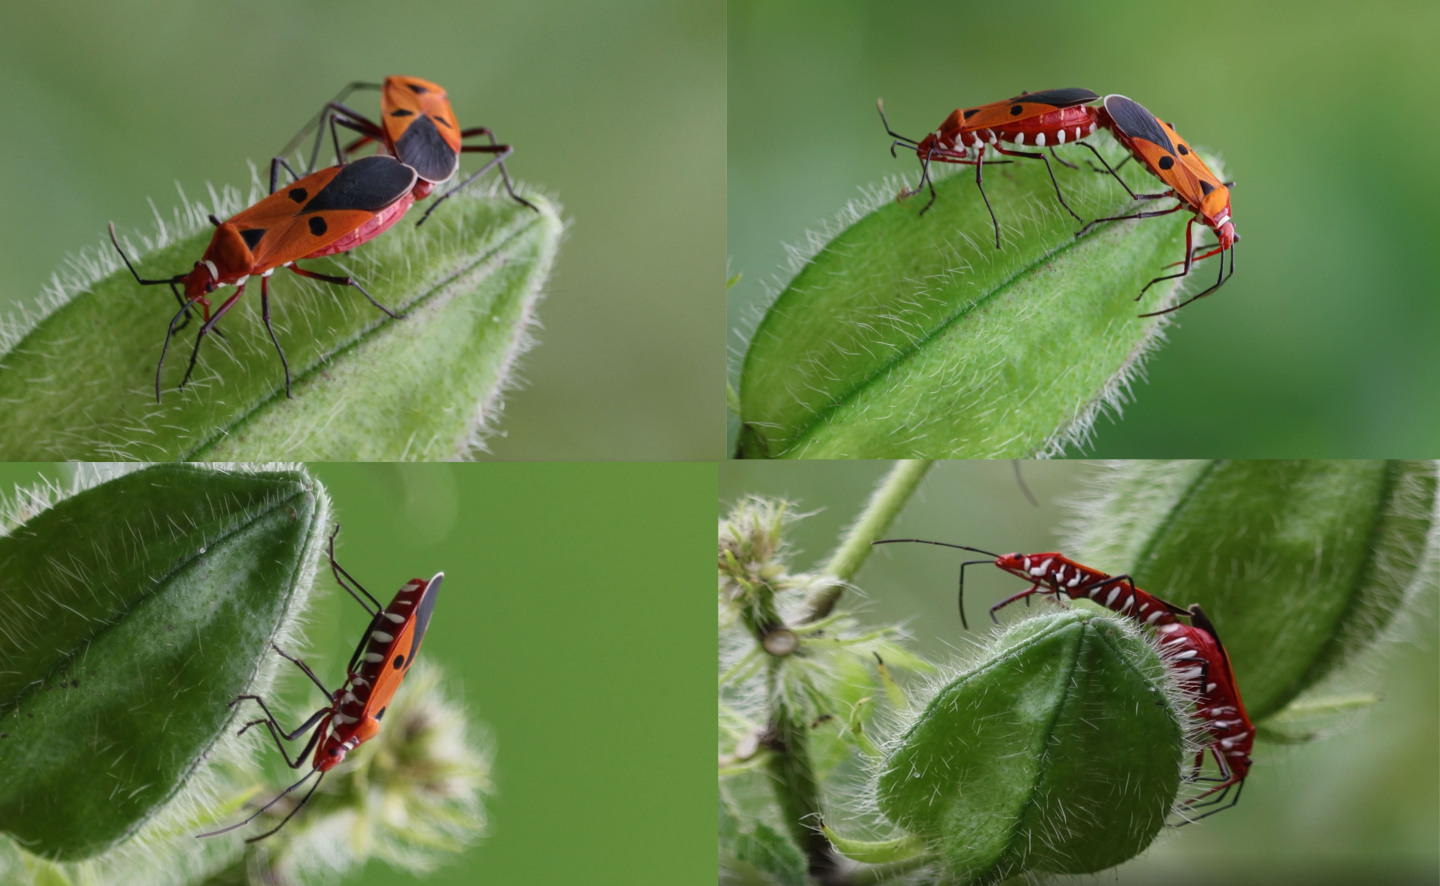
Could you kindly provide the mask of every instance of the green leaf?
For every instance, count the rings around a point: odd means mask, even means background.
[[[837,850],[851,860],[869,864],[886,864],[907,861],[927,853],[924,842],[912,836],[906,836],[884,841],[866,841],[854,840],[843,837],[827,826],[822,826],[822,832]]]
[[[1182,258],[1186,212],[1155,219],[1099,225],[1080,240],[1073,235],[1082,225],[1059,206],[1044,163],[1022,161],[986,169],[984,186],[1002,226],[1002,250],[995,249],[990,218],[970,173],[953,174],[937,184],[938,200],[923,217],[926,194],[897,203],[875,195],[879,205],[829,240],[778,296],[756,328],[742,367],[740,457],[1018,457],[1057,453],[1069,442],[1087,438],[1092,417],[1106,404],[1116,405],[1145,353],[1156,346],[1166,319],[1138,317],[1170,299],[1170,283],[1154,286],[1138,305],[1133,298],[1167,264]],[[1128,213],[1140,207],[1107,175],[1055,167],[1069,205],[1085,220]]]
[[[999,637],[983,662],[941,688],[895,746],[878,779],[877,798],[884,815],[908,833],[925,839],[961,883],[994,883],[1021,872],[1090,873],[1116,865],[1140,853],[1156,836],[1178,791],[1186,746],[1180,702],[1167,696],[1164,667],[1154,649],[1136,626],[1091,612],[1068,610],[1019,622]]]
[[[781,886],[804,886],[808,883],[806,861],[800,850],[779,831],[760,821],[743,822],[739,812],[722,796],[719,806],[719,841],[722,848],[735,860],[767,873]]]
[[[504,197],[467,196],[463,191],[418,228],[407,220],[350,256],[302,263],[312,271],[355,276],[378,301],[406,317],[393,321],[354,290],[304,279],[280,268],[270,280],[272,320],[291,367],[294,399],[285,398],[283,367],[260,317],[260,280],[253,279],[240,301],[203,343],[194,376],[183,391],[174,390],[185,372],[198,322],[173,338],[165,365],[163,403],[154,403],[155,368],[176,302],[165,286],[140,287],[109,250],[77,293],[24,331],[0,331],[0,396],[7,418],[0,426],[0,457],[9,460],[77,459],[209,460],[270,458],[277,453],[305,460],[408,460],[453,458],[463,454],[498,412],[518,355],[526,349],[540,290],[554,260],[563,225],[554,206],[538,197],[539,214]],[[163,278],[190,268],[211,239],[208,228],[157,250],[131,255],[142,277]],[[179,226],[194,231],[193,217]]]
[[[322,487],[302,471],[227,472],[182,465],[161,465],[130,473],[58,502],[0,540],[0,712],[0,826],[34,854],[70,861],[93,856],[132,834],[174,796],[205,757],[235,713],[226,705],[253,683],[283,622],[304,604],[329,507]]]
[[[1302,692],[1375,643],[1436,571],[1433,559],[1440,533],[1436,520],[1436,465],[1428,461],[1305,461],[1127,462],[1117,465],[1082,510],[1081,529],[1068,545],[1082,562],[1109,572],[1133,574],[1140,588],[1179,605],[1201,604],[1226,646],[1253,721],[1278,712]]]

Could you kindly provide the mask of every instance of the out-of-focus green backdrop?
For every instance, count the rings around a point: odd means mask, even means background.
[[[1440,859],[1435,840],[1440,819],[1440,680],[1432,590],[1422,619],[1375,671],[1374,684],[1385,700],[1332,735],[1306,745],[1287,747],[1257,743],[1256,763],[1239,805],[1198,825],[1168,833],[1141,857],[1101,877],[1120,886],[1156,883],[1419,883],[1432,876]],[[1055,528],[1069,515],[1063,503],[1077,496],[1095,467],[1082,462],[1021,462],[1023,477],[1041,504],[1033,508],[1017,485],[1011,462],[940,462],[887,535],[933,539],[1004,552],[1056,550]],[[841,604],[859,608],[865,624],[904,623],[917,639],[917,647],[934,661],[954,661],[958,650],[990,630],[986,609],[1024,586],[995,570],[967,570],[966,607],[973,634],[962,631],[955,601],[959,562],[974,555],[922,545],[895,545],[875,552],[853,580],[862,594]],[[732,462],[720,465],[721,516],[738,496],[750,494],[785,497],[810,516],[792,526],[790,537],[802,553],[793,565],[804,570],[823,562],[890,464],[878,462],[818,462],[799,464]],[[1092,878],[1061,878],[1055,882],[1093,883]]]
[[[1434,457],[1440,444],[1440,296],[1432,256],[1440,234],[1440,167],[1434,162],[1440,119],[1422,97],[1439,76],[1440,5],[1405,3],[1220,2],[1169,6],[1135,2],[883,3],[872,0],[730,0],[729,9],[728,251],[731,271],[746,275],[729,299],[731,329],[784,259],[783,248],[887,174],[919,175],[915,156],[892,159],[874,104],[882,96],[895,131],[922,137],[954,109],[1041,89],[1075,86],[1132,96],[1201,147],[1220,153],[1236,181],[1232,204],[1239,243],[1235,276],[1220,292],[1183,310],[1119,424],[1099,421],[1094,454],[1124,457]]]
[[[386,601],[407,579],[446,571],[446,580],[422,654],[445,670],[452,693],[463,697],[473,723],[488,724],[497,749],[493,772],[499,794],[488,802],[491,832],[483,842],[424,879],[376,862],[344,883],[365,886],[509,884],[701,884],[714,878],[713,661],[713,600],[704,591],[713,577],[715,467],[704,464],[658,465],[487,464],[473,465],[320,465],[309,466],[329,491],[342,529],[337,550],[340,562],[372,592]],[[318,597],[305,630],[309,662],[326,681],[337,678],[368,620],[324,570],[317,577]],[[0,494],[36,479],[38,466],[0,464]],[[305,693],[303,676],[288,685]]]
[[[348,82],[410,73],[445,85],[462,125],[487,125],[517,148],[509,167],[516,176],[559,197],[572,226],[540,312],[539,346],[521,363],[522,388],[511,393],[490,446],[496,459],[689,459],[718,456],[722,431],[718,412],[698,394],[721,391],[720,312],[715,294],[723,276],[725,105],[724,15],[721,0],[632,0],[616,3],[510,0],[466,4],[419,2],[284,3],[277,0],[177,4],[145,0],[120,4],[82,0],[65,4],[7,4],[0,16],[0,152],[6,167],[0,183],[0,316],[31,300],[67,255],[102,242],[108,220],[122,230],[151,230],[150,199],[165,214],[178,203],[176,181],[193,197],[204,197],[206,184],[249,186],[248,160],[262,167],[320,107]],[[154,293],[156,357],[172,305],[164,290]],[[359,93],[350,106],[374,113],[375,93]],[[479,168],[468,154],[463,169]]]

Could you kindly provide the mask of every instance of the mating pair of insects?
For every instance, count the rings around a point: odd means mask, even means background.
[[[493,168],[498,168],[510,197],[533,210],[539,210],[515,192],[503,161],[514,152],[485,127],[460,129],[444,88],[416,77],[391,76],[381,84],[356,82],[347,87],[271,162],[269,196],[225,221],[209,216],[216,229],[207,250],[190,271],[167,278],[143,279],[120,247],[111,224],[110,239],[135,278],[142,285],[169,285],[181,306],[169,324],[156,373],[156,400],[160,401],[165,356],[174,333],[187,324],[197,304],[203,319],[180,389],[194,371],[201,341],[239,300],[250,277],[260,275],[262,318],[284,366],[286,397],[291,395],[291,379],[288,361],[271,324],[268,281],[274,270],[285,266],[298,275],[356,289],[377,308],[395,320],[402,317],[380,303],[352,277],[323,274],[296,266],[295,261],[344,253],[382,234],[405,216],[411,206],[457,175],[461,153],[475,152],[490,155],[488,163],[437,199],[416,224],[423,223],[440,203]],[[342,103],[357,89],[379,89],[381,118],[377,123]],[[284,159],[303,142],[313,127],[316,136],[303,177]],[[336,165],[313,172],[327,128],[336,152]],[[212,312],[210,297],[217,289],[233,285],[237,289]],[[380,153],[347,163],[351,155],[370,142],[378,146]],[[358,133],[360,137],[342,148],[339,127]],[[291,183],[281,188],[279,181],[281,168],[290,174]],[[486,143],[464,143],[471,138],[484,138]]]
[[[963,605],[964,571],[967,566],[989,563],[1032,584],[991,607],[992,620],[999,609],[1037,594],[1058,600],[1084,598],[1155,630],[1161,652],[1187,695],[1194,698],[1197,716],[1209,737],[1196,759],[1189,783],[1208,786],[1180,804],[1190,822],[1236,805],[1250,769],[1255,729],[1248,718],[1229,658],[1215,628],[1198,604],[1183,609],[1137,588],[1130,575],[1110,575],[1053,552],[1030,554],[996,554],[973,547],[919,539],[887,539],[874,543],[923,543],[978,553],[992,559],[967,561],[961,564],[959,591],[961,623],[968,628]],[[1207,751],[1213,756],[1219,773],[1215,777],[1199,776]],[[1190,623],[1181,622],[1177,616],[1189,617]],[[1188,814],[1206,808],[1200,816]],[[1234,795],[1225,803],[1233,787]]]
[[[1186,229],[1186,254],[1181,272],[1156,277],[1142,289],[1139,298],[1155,283],[1188,276],[1195,262],[1221,254],[1218,279],[1212,286],[1171,307],[1140,315],[1146,317],[1169,313],[1217,290],[1234,273],[1233,246],[1239,239],[1231,219],[1229,188],[1234,182],[1222,182],[1173,129],[1136,102],[1122,95],[1106,95],[1098,108],[1090,105],[1101,97],[1087,89],[1069,88],[1022,94],[1011,99],[952,112],[938,129],[918,141],[893,133],[885,119],[883,104],[877,103],[886,132],[892,137],[892,156],[897,146],[915,151],[922,164],[922,177],[915,189],[902,192],[902,199],[918,193],[928,184],[931,196],[921,215],[934,203],[935,192],[929,169],[932,162],[972,165],[976,167],[976,183],[994,224],[996,247],[1000,246],[1000,226],[983,188],[983,169],[987,153],[1045,161],[1060,204],[1078,220],[1083,221],[1066,202],[1046,153],[1015,148],[1048,148],[1077,143],[1089,149],[1104,168],[1136,200],[1174,198],[1179,202],[1172,208],[1092,220],[1076,234],[1077,238],[1101,222],[1155,217],[1186,209],[1194,214]],[[1133,157],[1169,189],[1158,194],[1136,194],[1116,171]],[[1086,139],[1100,128],[1107,129],[1129,154],[1113,168]],[[1214,230],[1218,242],[1195,249],[1192,240],[1196,223]],[[1225,252],[1230,256],[1229,274],[1225,273]]]

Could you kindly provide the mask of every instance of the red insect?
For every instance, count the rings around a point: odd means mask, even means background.
[[[254,842],[275,833],[310,799],[326,773],[343,761],[348,752],[380,733],[381,721],[418,652],[430,621],[444,574],[438,573],[428,581],[416,577],[405,584],[388,607],[384,607],[336,562],[333,542],[339,530],[338,523],[329,540],[329,563],[337,581],[373,618],[347,666],[345,681],[333,695],[305,663],[272,645],[277,653],[298,666],[331,701],[293,731],[286,732],[260,696],[244,694],[231,701],[232,706],[247,698],[259,704],[266,717],[247,722],[238,735],[257,725],[266,725],[290,768],[299,769],[314,748],[311,771],[243,821],[199,837],[217,836],[248,824],[316,774],[320,773],[300,803],[274,828],[245,842]],[[309,731],[312,737],[293,761],[281,740],[292,741]]]
[[[277,164],[272,163],[271,195],[224,222],[211,215],[216,230],[208,247],[191,271],[164,279],[142,279],[118,243],[112,222],[109,229],[112,243],[140,285],[169,285],[182,307],[170,322],[156,374],[156,397],[160,403],[163,366],[171,338],[186,322],[195,303],[203,307],[203,320],[180,389],[193,373],[201,341],[240,298],[250,277],[260,274],[262,318],[284,366],[287,399],[291,392],[290,367],[269,319],[268,280],[276,268],[287,267],[297,275],[355,288],[384,313],[395,319],[402,318],[378,302],[354,278],[328,275],[297,267],[295,261],[345,252],[381,234],[400,219],[412,204],[416,171],[391,157],[375,156],[346,165],[327,168],[297,180],[280,191],[276,189]],[[209,294],[232,283],[238,288],[212,314]],[[184,294],[176,287],[183,284]]]
[[[365,144],[373,142],[417,171],[416,201],[429,196],[436,186],[451,179],[458,172],[461,153],[475,152],[493,155],[489,162],[438,198],[416,223],[421,225],[442,202],[492,168],[498,167],[509,197],[538,212],[533,204],[516,194],[503,161],[513,153],[512,145],[498,143],[492,131],[483,126],[460,130],[444,87],[416,77],[390,76],[381,84],[355,81],[342,90],[281,154],[289,154],[315,125],[318,130],[309,165],[313,169],[327,124],[339,162]],[[381,121],[376,122],[341,103],[357,89],[379,89]],[[362,137],[342,149],[336,125],[359,132]],[[488,144],[463,144],[465,138],[486,137]]]
[[[1196,699],[1197,713],[1206,726],[1212,741],[1196,758],[1191,782],[1213,782],[1212,786],[1185,801],[1186,809],[1215,808],[1189,820],[1194,821],[1236,805],[1252,763],[1250,756],[1256,731],[1248,717],[1229,658],[1214,627],[1197,603],[1188,609],[1192,625],[1176,624],[1184,631],[1172,631],[1173,639],[1162,640],[1162,647],[1194,653],[1201,666],[1179,676],[1195,678],[1199,686]],[[1200,777],[1206,751],[1213,755],[1219,774],[1218,778]],[[1236,792],[1228,804],[1223,802],[1233,786]],[[1200,802],[1216,792],[1218,797]]]
[[[981,553],[992,559],[967,561],[960,565],[959,597],[962,625],[968,629],[963,607],[964,569],[970,565],[991,564],[1006,572],[1031,582],[1032,587],[1004,599],[990,608],[992,620],[999,622],[995,614],[999,609],[1036,594],[1053,596],[1060,600],[1084,597],[1104,607],[1153,627],[1176,623],[1175,615],[1187,615],[1188,611],[1137,588],[1129,575],[1110,575],[1077,563],[1058,553],[1019,554],[1015,553],[1000,555],[967,546],[919,539],[886,539],[874,543],[922,543]]]
[[[983,187],[982,171],[987,149],[1006,156],[1043,159],[1046,164],[1059,201],[1072,216],[1079,218],[1065,201],[1047,156],[1042,153],[1012,150],[1001,146],[1001,142],[1017,146],[1052,147],[1078,141],[1094,152],[1094,147],[1081,140],[1095,132],[1099,122],[1096,109],[1088,106],[1098,95],[1086,89],[1068,88],[1023,94],[1011,99],[952,112],[937,130],[916,141],[893,132],[886,122],[882,103],[876,102],[886,131],[895,140],[891,146],[892,157],[897,146],[916,151],[922,166],[922,177],[916,188],[901,194],[902,198],[917,194],[928,183],[932,197],[921,212],[927,211],[937,198],[929,170],[932,161],[976,166],[976,182],[992,218],[998,249],[1000,245],[999,225]]]
[[[1093,220],[1077,233],[1079,237],[1096,224],[1107,221],[1156,217],[1185,209],[1195,214],[1186,227],[1186,255],[1181,272],[1156,277],[1142,289],[1137,301],[1154,283],[1188,276],[1195,262],[1217,255],[1221,255],[1218,280],[1207,289],[1171,307],[1140,315],[1146,317],[1169,313],[1217,290],[1234,274],[1233,245],[1241,239],[1235,232],[1231,216],[1229,188],[1233,183],[1222,182],[1176,133],[1172,126],[1161,121],[1141,105],[1126,97],[1114,94],[1106,96],[1098,113],[1100,124],[1110,130],[1118,142],[1170,189],[1159,194],[1135,194],[1121,179],[1121,183],[1136,200],[1175,198],[1178,205],[1168,209]],[[1196,256],[1192,233],[1197,222],[1215,231],[1218,240],[1202,255]],[[1229,274],[1225,270],[1224,255],[1228,251],[1230,259]]]
[[[1129,575],[1109,575],[1052,552],[1033,554],[997,554],[962,545],[918,539],[886,539],[875,543],[922,543],[981,553],[992,559],[967,561],[961,564],[959,592],[962,624],[966,626],[963,605],[964,570],[967,566],[988,563],[1031,583],[1031,587],[1004,599],[991,608],[992,621],[1000,608],[1038,593],[1059,599],[1083,597],[1156,630],[1161,650],[1183,686],[1195,694],[1196,710],[1213,741],[1198,755],[1190,782],[1216,782],[1212,786],[1182,803],[1185,808],[1205,808],[1223,802],[1231,787],[1239,786],[1230,802],[1192,820],[1197,820],[1237,803],[1250,767],[1255,730],[1246,713],[1231,663],[1214,627],[1197,603],[1186,610],[1137,588]],[[1218,778],[1200,777],[1205,751],[1212,753],[1220,774]],[[1189,615],[1192,624],[1181,622],[1176,615]],[[1198,802],[1217,792],[1221,796],[1205,802]]]

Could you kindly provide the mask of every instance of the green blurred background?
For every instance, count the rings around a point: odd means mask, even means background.
[[[1140,858],[1101,876],[1102,881],[1127,886],[1154,884],[1433,883],[1440,857],[1435,835],[1440,831],[1440,675],[1432,589],[1424,607],[1426,613],[1375,670],[1370,686],[1384,692],[1384,701],[1313,744],[1286,747],[1257,743],[1255,766],[1239,805],[1198,825],[1169,832]],[[1056,529],[1069,514],[1064,503],[1077,497],[1096,467],[1082,462],[1022,462],[1023,477],[1041,504],[1034,508],[1018,487],[1011,462],[940,462],[887,535],[966,544],[999,552],[1056,550]],[[867,624],[904,623],[916,637],[916,647],[934,661],[955,660],[956,651],[984,635],[962,631],[956,605],[958,565],[968,554],[921,545],[897,545],[876,552],[854,578],[862,596],[848,598]],[[732,462],[720,465],[721,514],[742,494],[786,497],[811,515],[793,526],[789,537],[801,552],[792,565],[803,570],[822,563],[890,464],[878,462],[814,462],[799,464]],[[1020,588],[1009,575],[967,569],[967,614],[974,632],[988,630],[987,608]],[[1094,883],[1094,877],[1054,879],[1054,883]]]
[[[874,104],[882,96],[894,129],[921,137],[956,107],[995,101],[1029,90],[1074,86],[1130,95],[1198,144],[1221,155],[1236,181],[1237,274],[1219,293],[1183,310],[1119,424],[1098,422],[1094,454],[1123,457],[1434,457],[1440,440],[1440,293],[1430,256],[1439,237],[1440,173],[1434,159],[1440,124],[1427,90],[1440,76],[1434,37],[1440,30],[1440,5],[1419,3],[1222,2],[1173,6],[1134,2],[883,3],[866,0],[730,1],[729,11],[728,250],[731,271],[746,275],[730,296],[731,329],[782,265],[783,249],[885,175],[918,176],[916,158],[891,159]]]
[[[497,750],[493,774],[499,793],[487,803],[491,833],[483,842],[424,879],[375,862],[345,884],[616,884],[710,883],[714,877],[713,662],[713,601],[703,592],[713,576],[715,467],[708,465],[318,465],[309,466],[329,491],[342,529],[338,547],[340,562],[375,594],[385,600],[409,578],[446,571],[445,587],[424,645],[423,657],[443,667],[451,693],[463,698],[473,725],[488,725]],[[324,571],[307,629],[308,659],[326,681],[337,678],[368,620]],[[14,483],[34,483],[38,466],[0,463],[0,493],[8,497]],[[288,684],[305,693],[305,680]]]
[[[107,220],[122,230],[152,230],[151,199],[165,215],[179,202],[175,183],[198,199],[208,184],[249,186],[248,160],[261,166],[346,83],[404,73],[445,85],[463,125],[488,125],[517,147],[510,168],[517,177],[558,197],[572,226],[540,312],[539,347],[521,363],[522,386],[511,394],[490,446],[496,459],[688,459],[719,456],[721,426],[714,407],[696,394],[721,390],[720,315],[713,295],[722,277],[725,98],[724,18],[721,0],[632,0],[608,3],[553,0],[494,0],[484,3],[286,2],[114,3],[81,0],[62,4],[5,4],[0,22],[0,150],[8,171],[0,180],[0,317],[33,298],[68,255],[103,242]],[[156,292],[155,341],[158,356],[171,297]],[[360,93],[351,107],[374,112],[375,94]]]

